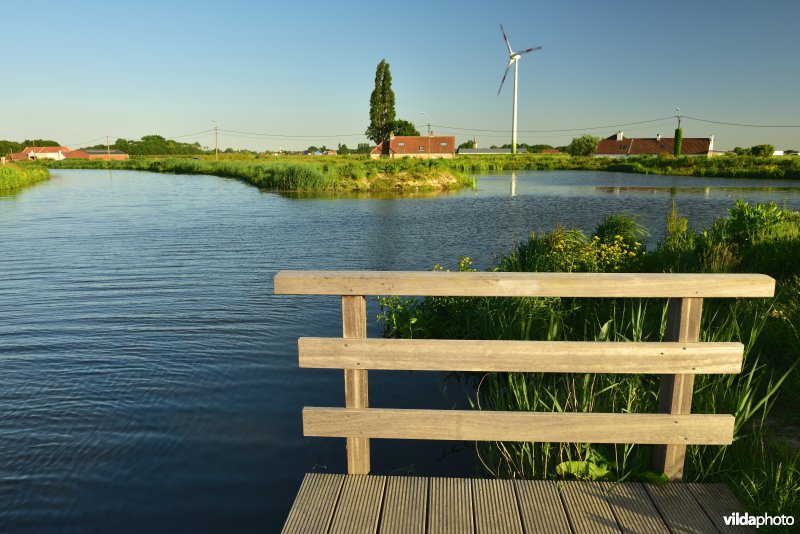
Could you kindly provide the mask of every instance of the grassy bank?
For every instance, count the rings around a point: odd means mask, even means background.
[[[38,182],[49,179],[49,173],[47,169],[39,166],[27,164],[20,165],[12,164],[0,165],[0,191],[8,191],[17,189]]]
[[[701,336],[704,341],[741,341],[745,346],[745,365],[740,375],[697,375],[692,410],[701,413],[730,413],[736,417],[734,445],[726,447],[693,446],[688,448],[685,478],[690,481],[723,481],[729,484],[753,513],[800,515],[800,455],[798,451],[800,384],[798,365],[800,346],[800,212],[784,211],[773,204],[752,206],[738,202],[727,215],[702,232],[690,231],[687,221],[674,212],[667,222],[667,237],[650,251],[640,243],[645,230],[627,216],[609,216],[592,235],[559,228],[521,243],[495,264],[498,271],[617,272],[762,272],[777,278],[777,290],[775,299],[705,300]],[[384,329],[387,336],[424,338],[655,341],[664,339],[666,303],[664,299],[470,298],[431,298],[416,300],[382,299]],[[490,373],[482,375],[461,375],[476,409],[501,410],[629,412],[656,412],[658,381],[656,376],[517,373]],[[532,443],[491,443],[479,445],[476,451],[488,474],[501,477],[549,478],[568,477],[597,480],[660,480],[662,475],[650,471],[651,446]],[[469,259],[463,258],[458,269],[471,270]]]
[[[139,157],[123,161],[67,160],[45,163],[52,168],[104,168],[138,170],[163,173],[204,174],[240,179],[258,187],[287,191],[429,191],[458,189],[472,185],[469,175],[482,172],[524,170],[584,170],[667,175],[769,179],[800,179],[800,157],[766,157],[738,156],[706,158],[682,157],[641,157],[622,160],[610,158],[572,157],[568,155],[461,156],[448,160],[386,159],[372,160],[362,155],[316,157],[312,156],[245,156],[236,154],[222,156],[222,160],[214,161],[213,156],[187,157]]]
[[[105,168],[181,174],[202,174],[239,179],[261,188],[289,191],[416,191],[457,189],[470,185],[471,181],[466,173],[454,170],[442,164],[440,160],[427,161],[407,159],[403,160],[372,160],[361,158],[288,158],[275,157],[271,158],[246,160],[236,159],[216,161],[205,159],[179,158],[138,158],[120,161],[84,160],[65,160],[46,164],[52,168]]]

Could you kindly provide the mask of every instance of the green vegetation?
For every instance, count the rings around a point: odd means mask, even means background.
[[[573,139],[566,149],[567,153],[573,156],[589,156],[596,151],[601,138],[590,135],[585,135]]]
[[[729,484],[753,513],[800,515],[800,455],[797,438],[800,377],[798,362],[800,347],[800,212],[786,211],[771,203],[752,206],[740,201],[710,228],[696,233],[674,209],[667,223],[667,236],[650,251],[641,242],[645,231],[632,217],[616,215],[605,219],[590,237],[577,230],[558,228],[519,244],[495,264],[496,271],[618,272],[762,272],[777,278],[775,299],[705,300],[700,339],[707,341],[741,341],[745,346],[745,360],[741,375],[697,375],[692,410],[701,413],[730,413],[736,416],[734,444],[730,446],[691,446],[687,452],[685,478],[689,481],[723,481]],[[381,299],[383,328],[386,336],[423,338],[654,341],[664,339],[666,303],[665,299],[469,298],[432,297],[421,300]],[[657,376],[520,373],[460,374],[471,387],[471,402],[475,408],[493,410],[632,412],[656,412]],[[569,477],[594,480],[662,480],[662,475],[650,471],[651,446],[534,443],[489,443],[477,445],[477,453],[487,472],[495,476],[537,478]],[[469,258],[461,258],[459,270],[471,270]]]
[[[675,131],[674,140],[674,157],[680,157],[682,152],[682,129],[678,127]]]
[[[391,76],[389,65],[385,60],[381,60],[376,68],[375,81],[375,85],[370,97],[370,123],[364,135],[377,144],[388,138],[389,133],[396,118],[395,105],[395,96],[391,86]]]
[[[738,147],[734,148],[733,152],[738,155],[742,155],[746,156],[750,155],[754,156],[763,157],[772,156],[775,151],[775,147],[773,145],[765,144],[761,144],[745,149]]]
[[[143,137],[138,141],[119,138],[115,142],[110,148],[122,151],[132,156],[139,155],[160,155],[164,156],[173,155],[199,155],[205,153],[199,143],[189,144],[167,139],[158,135],[148,135]],[[85,148],[106,149],[107,145],[97,145]]]
[[[28,164],[7,164],[0,167],[0,191],[8,191],[13,190],[38,182],[49,179],[49,170],[40,166]]]
[[[261,188],[289,191],[403,191],[460,189],[473,183],[467,174],[450,169],[442,160],[392,159],[373,160],[362,158],[332,157],[287,157],[281,156],[262,159],[229,159],[218,161],[196,158],[140,159],[136,158],[119,161],[68,159],[57,162],[49,161],[44,164],[52,168],[105,168],[181,174],[202,174],[239,179]]]
[[[57,141],[41,139],[27,139],[21,142],[10,141],[4,140],[0,140],[0,156],[6,156],[12,153],[18,153],[30,146],[42,147],[47,146],[62,146]]]
[[[392,122],[390,127],[390,131],[394,133],[394,135],[399,136],[418,136],[421,134],[412,123],[406,120],[399,119]]]

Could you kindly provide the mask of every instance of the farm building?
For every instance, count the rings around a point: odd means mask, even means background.
[[[614,135],[600,141],[594,156],[599,157],[611,157],[620,158],[647,155],[670,155],[674,153],[674,138],[666,138],[659,135],[654,138],[625,138],[623,132],[619,131]],[[683,138],[681,145],[681,154],[688,156],[710,156],[715,154],[713,149],[714,135],[707,138]]]
[[[377,159],[383,156],[391,158],[402,158],[406,157],[427,159],[440,158],[453,158],[455,154],[455,136],[437,136],[433,135],[423,136],[395,136],[391,133],[389,139],[378,144],[370,153],[370,158]]]

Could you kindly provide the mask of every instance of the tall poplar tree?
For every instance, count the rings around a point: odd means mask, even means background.
[[[381,60],[376,69],[375,82],[375,87],[370,97],[370,124],[365,133],[366,136],[377,144],[387,139],[396,117],[395,106],[395,96],[391,86],[391,76],[388,63],[384,60]]]

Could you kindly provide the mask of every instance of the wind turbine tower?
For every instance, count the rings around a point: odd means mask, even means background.
[[[508,72],[512,65],[514,66],[514,84],[513,107],[512,130],[512,153],[517,154],[517,103],[518,81],[518,62],[522,55],[538,50],[542,49],[542,45],[519,52],[514,52],[511,47],[502,25],[500,25],[502,35],[509,52],[509,57],[507,66],[498,91],[498,97],[500,93]]]

